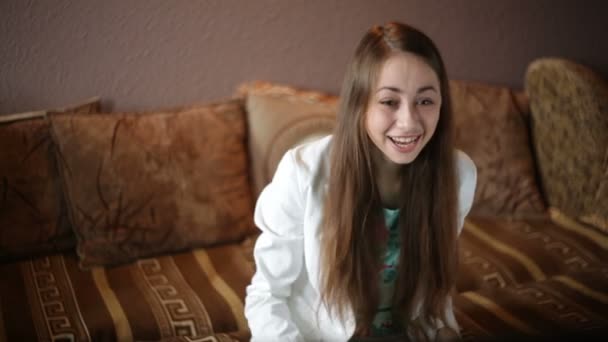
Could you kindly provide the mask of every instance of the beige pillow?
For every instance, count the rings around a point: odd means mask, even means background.
[[[525,86],[530,99],[532,112],[532,131],[543,187],[550,205],[570,216],[608,233],[608,83],[589,68],[567,60],[555,58],[544,58],[535,61],[529,65],[526,75]]]
[[[299,144],[330,134],[334,128],[338,102],[338,97],[314,91],[301,90],[288,86],[275,84],[267,82],[254,82],[241,85],[238,90],[238,94],[245,97],[247,114],[249,139],[248,144],[251,161],[251,174],[254,197],[257,197],[266,184],[271,180],[280,159],[287,150]]]
[[[51,138],[47,116],[48,112],[81,113],[99,112],[99,98],[92,98],[81,103],[50,111],[37,111],[24,113],[0,115],[0,179],[0,261],[3,261],[55,252],[64,252],[74,247],[75,239],[67,218],[65,205],[58,174],[54,152],[55,146]]]
[[[245,143],[246,134],[244,113],[241,101],[231,100],[222,103],[193,107],[181,110],[149,113],[118,113],[91,115],[52,115],[51,119],[54,138],[59,148],[60,166],[71,221],[78,239],[78,251],[82,267],[119,264],[143,257],[240,240],[253,231],[252,216],[252,202]]]

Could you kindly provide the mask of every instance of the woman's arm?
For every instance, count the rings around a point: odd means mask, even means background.
[[[257,241],[254,250],[254,257],[256,265],[256,272],[247,290],[247,295],[245,305],[245,312],[252,335],[252,341],[303,341],[297,326],[292,322],[287,300],[291,294],[291,286],[297,278],[303,266],[303,248],[302,219],[304,211],[298,180],[298,175],[293,151],[288,151],[280,162],[272,182],[264,189],[259,198],[256,206],[254,218],[256,225],[262,232]]]

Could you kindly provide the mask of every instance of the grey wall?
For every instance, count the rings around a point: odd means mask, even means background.
[[[337,93],[347,61],[362,33],[373,24],[396,19],[416,26],[431,36],[442,50],[451,78],[464,79],[521,87],[525,68],[531,60],[541,56],[562,56],[588,65],[608,76],[608,19],[608,1],[542,0],[329,0],[97,0],[0,0],[0,114],[61,106],[95,95],[101,95],[106,110],[143,110],[197,103],[230,96],[240,82],[257,79],[280,82]]]

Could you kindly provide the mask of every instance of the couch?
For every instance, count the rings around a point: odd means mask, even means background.
[[[337,96],[265,82],[241,84],[232,98],[211,103],[147,112],[101,112],[98,97],[66,108],[0,116],[0,341],[244,341],[250,337],[243,311],[244,292],[255,269],[251,253],[258,233],[251,220],[256,197],[269,181],[282,154],[291,147],[330,133],[334,125]],[[455,145],[471,156],[478,169],[478,183],[474,204],[460,238],[460,266],[454,295],[455,311],[463,340],[562,339],[592,339],[608,332],[608,93],[606,83],[586,67],[561,59],[540,59],[528,66],[524,90],[466,81],[450,81],[455,119]]]

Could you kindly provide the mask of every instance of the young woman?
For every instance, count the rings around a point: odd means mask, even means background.
[[[260,195],[255,212],[255,223],[262,231],[254,250],[256,272],[247,291],[245,312],[254,341],[367,340],[390,337],[396,340],[442,340],[458,337],[458,327],[453,313],[450,292],[454,285],[457,262],[457,237],[472,203],[476,181],[476,170],[472,161],[462,152],[454,150],[452,143],[452,116],[446,71],[437,48],[427,36],[412,27],[397,22],[371,28],[360,41],[346,74],[341,94],[336,128],[333,135],[292,149],[284,155],[271,182]]]

